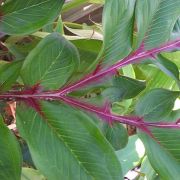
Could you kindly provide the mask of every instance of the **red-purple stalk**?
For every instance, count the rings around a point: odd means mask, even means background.
[[[111,74],[111,75],[116,73],[116,70],[130,64],[138,62],[143,59],[151,57],[161,52],[171,50],[175,48],[179,48],[180,46],[180,40],[175,40],[177,41],[170,42],[157,48],[154,48],[150,50],[142,50],[144,49],[142,45],[141,47],[134,52],[128,56],[123,59],[119,60],[118,62],[111,66],[103,70],[99,71],[95,74],[96,73],[92,73],[76,82],[65,87],[57,91],[56,92],[60,95],[64,95],[76,90],[77,90],[88,84],[92,82],[94,82],[106,76],[107,75]]]
[[[14,99],[18,100],[23,101],[32,107],[38,112],[42,115],[39,100],[60,100],[71,106],[85,110],[93,113],[97,115],[102,119],[108,122],[118,122],[127,124],[135,126],[144,131],[148,134],[153,137],[148,127],[165,128],[180,128],[179,120],[175,122],[170,123],[160,122],[152,122],[154,123],[144,121],[143,117],[125,116],[116,115],[111,113],[110,108],[108,110],[105,108],[99,107],[83,102],[77,100],[77,99],[66,96],[68,93],[78,89],[90,83],[98,80],[109,74],[113,74],[117,69],[129,64],[137,62],[140,60],[150,57],[163,51],[171,50],[177,47],[180,47],[180,39],[172,42],[150,50],[144,51],[142,50],[142,46],[132,54],[106,69],[97,71],[96,73],[93,73],[75,83],[65,87],[62,89],[55,91],[47,91],[43,92],[41,88],[38,84],[27,90],[22,91],[18,91],[5,93],[0,95],[0,99]]]
[[[95,114],[101,118],[101,119],[111,123],[112,122],[118,122],[135,126],[149,134],[150,134],[150,132],[147,127],[166,128],[173,128],[180,129],[180,124],[178,119],[176,122],[171,123],[159,122],[148,122],[144,121],[142,117],[132,116],[123,116],[112,114],[109,109],[106,109],[106,107],[99,107],[88,103],[82,102],[74,98],[62,95],[58,95],[53,93],[51,94],[47,94],[46,92],[42,92],[37,94],[22,94],[22,92],[18,94],[6,94],[0,95],[0,99],[13,98],[17,100],[21,100],[29,104],[36,110],[41,113],[39,107],[38,101],[41,100],[60,100],[73,107],[82,109]],[[32,105],[32,101],[33,99],[33,103]]]

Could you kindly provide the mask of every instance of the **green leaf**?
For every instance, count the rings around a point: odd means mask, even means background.
[[[161,55],[158,55],[156,59],[157,60],[152,60],[152,64],[153,63],[160,69],[169,76],[173,78],[177,82],[178,86],[180,84],[179,79],[179,71],[177,66],[175,65],[177,64],[175,64],[166,58]]]
[[[64,2],[64,0],[35,0],[27,1],[21,0],[18,0],[14,1],[10,1],[1,6],[0,9],[1,14],[0,19],[0,31],[5,33],[8,34],[17,34],[15,35],[29,34],[36,31],[45,25],[53,21],[59,14],[61,9]]]
[[[69,78],[75,70],[77,70],[79,63],[79,56],[77,51],[75,47],[69,42],[60,35],[57,33],[52,33],[44,38],[29,54],[25,60],[21,71],[22,77],[23,80],[26,85],[33,85],[37,83],[39,83],[44,87],[47,89],[55,89],[59,88],[66,83]]]
[[[73,40],[71,41],[78,49],[80,56],[80,64],[79,71],[81,74],[86,73],[87,75],[87,71],[86,71],[89,67],[96,59],[101,48],[102,44],[102,42],[98,40],[90,39],[81,39],[79,40]]]
[[[152,121],[156,121],[156,120],[166,116],[167,115],[172,111],[174,104],[174,103],[176,99],[180,94],[178,91],[172,91],[164,89],[160,89],[160,88],[158,89],[154,89],[150,91],[146,94],[140,98],[136,106],[136,114],[137,114],[144,117],[146,120],[151,119]]]
[[[29,168],[22,168],[21,180],[46,180],[46,178],[37,170]]]
[[[9,90],[18,77],[21,69],[22,63],[22,61],[16,61],[9,63],[4,61],[0,61],[0,91],[5,91]]]
[[[116,151],[116,153],[120,162],[121,162],[123,174],[124,175],[130,170],[132,169],[140,163],[141,159],[144,155],[145,154],[145,150],[143,145],[141,141],[138,137],[137,135],[132,135],[134,136],[130,136],[129,139],[127,146],[125,148],[118,151]]]
[[[20,150],[19,144],[14,136],[10,131],[4,124],[1,115],[0,117],[0,179],[5,180],[18,180],[20,179],[21,171],[21,164],[22,160]]]
[[[40,41],[39,38],[29,37],[24,37],[10,36],[5,42],[5,44],[9,51],[14,57],[15,55],[15,59],[22,60],[20,59],[24,60],[29,53],[39,42]]]
[[[103,37],[101,33],[97,32],[95,28],[83,29],[79,29],[71,28],[67,26],[64,27],[70,32],[82,38],[89,39],[103,40],[102,39]],[[73,25],[72,23],[71,25]]]
[[[180,1],[178,0],[170,0],[166,1],[162,0],[153,0],[147,1],[137,0],[136,7],[136,12],[137,32],[137,41],[139,46],[142,41],[146,35],[146,38],[144,42],[145,44],[146,49],[150,49],[154,47],[156,47],[170,39],[170,36],[175,23],[178,18],[180,14]]]
[[[112,148],[103,136],[97,127],[87,115],[82,112],[76,110],[59,103],[42,102],[42,109],[46,118],[44,119],[32,109],[26,107],[20,106],[17,111],[17,124],[21,135],[26,140],[31,152],[33,160],[37,168],[49,179],[57,180],[62,179],[68,179],[79,180],[90,179],[109,180],[122,179],[121,168],[117,158]]]
[[[103,13],[103,17],[102,21],[103,21],[104,42],[102,52],[102,56],[103,62],[110,64],[112,64],[118,60],[128,55],[132,49],[132,37],[134,25],[134,12],[135,0],[106,0],[105,3]]]
[[[62,13],[63,13],[73,10],[73,9],[78,7],[88,2],[90,0],[76,0],[74,1],[70,1],[64,4],[62,11]]]
[[[151,138],[147,135],[141,132],[138,133],[143,142],[145,146],[148,158],[150,162],[154,169],[155,169],[162,179],[175,179],[179,173],[180,169],[180,153],[179,155],[180,147],[179,139],[180,137],[180,133],[179,129],[163,128],[151,128],[151,131],[155,139],[155,140]],[[139,106],[138,110],[139,114],[144,115],[146,120],[149,122],[159,121],[164,122],[174,122],[178,119],[180,115],[180,111],[172,111],[175,99],[179,96],[179,92],[175,92],[161,89],[152,90],[150,93],[152,97],[144,95],[149,98],[143,97],[140,101]],[[156,95],[158,96],[152,96],[152,94]],[[152,107],[154,103],[154,108]],[[146,105],[145,103],[146,100]]]
[[[162,55],[166,58],[167,58],[175,63],[177,63],[175,64],[179,67],[177,68],[180,68],[180,51],[174,51],[176,52],[171,52],[167,53],[166,51],[166,53],[162,53]]]
[[[157,138],[158,142],[158,143],[153,140],[148,135],[144,134],[139,135],[143,142],[145,146],[146,152],[149,160],[152,166],[155,170],[160,176],[161,179],[166,180],[173,179],[177,179],[178,176],[179,178],[180,167],[179,156],[180,146],[179,141],[180,135],[179,130],[169,130],[172,132],[170,133],[166,128],[163,134],[158,128],[157,133],[157,135],[160,137],[154,136]],[[168,149],[164,147],[164,143],[167,144],[168,147],[169,145]],[[174,158],[172,154],[176,154],[178,157]],[[170,151],[175,151],[172,153],[171,153],[167,150],[170,149],[172,150]]]
[[[146,80],[146,89],[141,93],[143,94],[147,93],[149,91],[154,88],[161,88],[177,90],[178,90],[178,88],[176,89],[175,88],[176,83],[174,79],[173,81],[172,78],[167,75],[166,74],[150,64],[146,65],[139,64],[135,69],[136,77],[139,79]]]
[[[104,1],[106,0],[89,0],[90,4],[91,3],[104,4]]]
[[[116,150],[122,149],[123,148],[127,145],[128,141],[128,135],[127,131],[124,127],[124,126],[118,123],[114,124],[113,123],[111,127],[110,125],[106,123],[107,124],[103,124],[102,130],[104,135],[105,135],[106,138],[111,144],[114,148]]]
[[[114,101],[119,101],[123,99],[129,99],[134,97],[139,94],[142,90],[144,90],[146,86],[145,83],[146,82],[136,80],[128,77],[122,76],[118,76],[120,77],[115,77],[113,80],[113,85],[110,87],[104,90],[102,93],[103,96],[109,98],[111,101],[116,102]]]

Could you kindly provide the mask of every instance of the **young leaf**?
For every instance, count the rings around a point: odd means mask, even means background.
[[[179,71],[177,66],[175,65],[177,64],[175,64],[166,58],[161,55],[158,55],[156,59],[152,60],[152,64],[153,63],[160,69],[165,73],[174,79],[176,80],[174,81],[176,81],[178,85],[180,85],[179,76]]]
[[[7,34],[11,34],[20,35],[29,34],[39,29],[45,25],[53,21],[59,14],[61,9],[64,2],[64,0],[37,0],[27,1],[21,0],[18,0],[14,1],[9,1],[4,3],[4,5],[0,6],[0,13],[1,11],[0,20],[0,31],[5,33]]]
[[[146,50],[147,49],[148,49],[159,46],[161,44],[168,41],[170,38],[171,33],[175,23],[178,18],[180,14],[180,1],[178,0],[170,0],[166,1],[158,0],[153,0],[147,1],[137,0],[136,7],[136,12],[137,32],[137,38],[138,46],[140,45],[144,38],[145,36],[146,38],[144,42]]]
[[[180,94],[178,91],[172,91],[164,89],[160,89],[154,89],[150,91],[142,97],[141,97],[136,106],[136,113],[141,116],[142,116],[147,120],[151,120],[156,121],[156,120],[166,116],[167,115],[171,112],[174,105],[174,103],[176,99]]]
[[[100,131],[88,116],[82,112],[76,110],[59,103],[42,102],[42,109],[46,119],[42,119],[42,117],[32,109],[26,107],[20,106],[17,113],[17,122],[20,133],[27,142],[34,162],[37,168],[49,179],[57,180],[62,179],[84,180],[85,179],[99,179],[108,180],[112,179],[116,180],[122,179],[121,168],[113,149],[103,136]]]
[[[25,60],[25,61],[23,65],[21,73],[24,83],[29,86],[39,83],[45,88],[48,89],[55,89],[59,88],[66,83],[66,82],[75,70],[77,70],[79,63],[79,57],[78,53],[76,49],[73,45],[60,35],[57,33],[52,33],[44,38],[29,54]]]
[[[21,180],[46,180],[46,178],[37,170],[29,168],[22,168]]]
[[[10,131],[5,125],[3,122],[1,115],[0,117],[0,179],[5,180],[18,180],[20,179],[21,171],[21,164],[22,160],[21,156],[20,149],[19,145],[14,136]]]
[[[4,91],[9,90],[18,77],[19,75],[22,64],[22,61],[16,61],[9,63],[4,61],[0,61],[0,92]]]
[[[110,87],[106,89],[102,92],[102,94],[104,97],[109,99],[114,102],[117,101],[119,101],[123,99],[129,99],[134,97],[139,94],[142,90],[144,90],[146,86],[145,83],[146,82],[139,81],[128,77],[122,76],[118,76],[120,77],[116,77],[113,79],[113,83],[112,87]]]
[[[115,123],[111,125],[110,125],[106,123],[104,123],[102,129],[103,133],[108,141],[109,141],[116,151],[117,150],[122,149],[127,145],[128,141],[128,135],[127,130],[123,127],[124,126],[118,123]]]

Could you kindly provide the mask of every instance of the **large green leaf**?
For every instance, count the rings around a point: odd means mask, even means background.
[[[44,115],[44,119],[32,109],[26,107],[20,106],[17,113],[17,122],[20,133],[27,142],[34,162],[37,168],[50,180],[62,179],[67,180],[71,179],[76,180],[92,179],[105,180],[117,179],[118,180],[122,179],[121,168],[116,156],[111,146],[105,139],[99,130],[89,117],[84,113],[71,108],[59,103],[42,102],[42,107]]]
[[[139,133],[140,137],[144,143],[150,163],[160,176],[163,179],[167,180],[171,179],[175,179],[179,173],[180,169],[180,142],[179,144],[180,133],[179,129],[164,128],[151,128],[152,133],[155,138],[155,140],[143,133]],[[179,117],[180,111],[172,111],[175,99],[179,96],[179,92],[175,92],[163,89],[155,89],[148,93],[148,94],[141,98],[137,105],[136,109],[136,113],[139,115],[144,116],[146,121],[151,122],[157,121],[166,122],[172,122],[176,121]]]
[[[29,54],[25,60],[25,61],[22,68],[22,72],[21,72],[23,80],[26,85],[33,85],[37,83],[41,83],[42,86],[48,89],[56,89],[60,87],[65,84],[68,79],[72,74],[75,70],[77,70],[79,63],[79,57],[78,53],[76,49],[73,45],[60,35],[57,33],[52,33],[44,38]]]
[[[18,180],[20,179],[21,171],[21,163],[22,159],[21,157],[20,148],[14,136],[10,131],[5,125],[2,120],[2,118],[0,115],[0,179],[5,180]]]
[[[0,7],[0,13],[1,11],[0,18],[0,31],[9,34],[29,34],[39,29],[45,25],[53,21],[59,14],[61,9],[64,2],[64,0],[17,0],[15,1],[11,0],[6,3]]]
[[[141,43],[145,36],[146,36],[146,38],[144,42],[145,43],[145,47],[148,49],[158,46],[163,43],[169,40],[175,23],[178,18],[180,14],[180,1],[178,0],[170,0],[166,1],[162,0],[137,0],[136,7],[136,12],[137,32],[137,39],[138,45]]]
[[[4,91],[9,90],[14,82],[15,82],[19,75],[21,69],[22,63],[22,61],[17,61],[10,63],[4,61],[0,61],[0,91]]]
[[[160,175],[161,179],[166,180],[175,179],[178,177],[179,177],[180,168],[180,164],[179,160],[180,154],[179,155],[180,150],[180,146],[179,141],[180,135],[179,130],[174,131],[174,133],[171,133],[171,135],[169,130],[166,129],[163,134],[161,131],[157,130],[157,134],[159,134],[159,138],[158,136],[155,136],[159,142],[160,143],[158,143],[153,140],[148,135],[142,134],[140,136],[145,146],[147,155],[150,162],[152,166],[159,175]],[[167,144],[168,147],[164,147],[163,142]],[[170,149],[175,152],[171,153],[170,153],[169,149]],[[178,157],[176,158],[172,156],[176,154]],[[173,131],[172,129],[171,132],[173,132]]]
[[[112,64],[118,60],[128,55],[132,49],[132,34],[134,26],[134,10],[135,0],[106,0],[105,3],[103,13],[103,22],[104,42],[102,52],[102,56],[103,62],[105,62],[109,64]]]

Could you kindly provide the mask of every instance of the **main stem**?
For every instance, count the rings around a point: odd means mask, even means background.
[[[164,128],[180,128],[180,123],[177,122],[173,123],[156,122],[156,123],[145,122],[142,117],[132,117],[115,115],[110,112],[105,111],[105,109],[93,105],[78,101],[79,100],[66,96],[66,95],[71,92],[78,89],[83,86],[93,81],[93,82],[113,72],[119,68],[124,66],[152,56],[158,53],[163,51],[172,49],[172,48],[180,46],[180,40],[175,41],[157,48],[152,49],[147,51],[143,51],[139,49],[135,52],[129,56],[123,59],[115,64],[104,70],[100,71],[95,74],[91,74],[85,78],[80,80],[79,81],[64,88],[56,91],[37,92],[32,94],[32,93],[25,91],[15,92],[11,92],[3,94],[0,95],[0,99],[9,99],[24,100],[33,99],[37,101],[40,100],[61,100],[66,103],[70,105],[87,111],[92,112],[96,114],[104,119],[108,121],[116,121],[127,124],[133,125],[140,128],[145,130],[145,127],[149,126],[153,127]]]
[[[168,50],[177,46],[180,46],[180,40],[176,40],[176,41],[169,43],[160,47],[145,51],[141,52],[143,51],[141,49],[137,49],[132,55],[130,55],[119,61],[115,64],[109,67],[104,70],[100,71],[95,74],[91,74],[84,78],[76,82],[57,91],[59,95],[64,95],[76,90],[90,83],[91,82],[97,81],[99,79],[106,76],[106,75],[114,73],[118,68],[122,68],[124,66],[134,63],[138,61],[155,55],[161,52]]]

